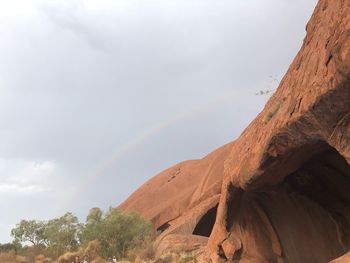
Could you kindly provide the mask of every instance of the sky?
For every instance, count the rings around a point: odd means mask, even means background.
[[[164,169],[184,160],[201,158],[216,148],[237,138],[250,121],[261,111],[269,95],[255,95],[261,90],[274,90],[300,48],[305,34],[305,27],[316,4],[316,0],[110,0],[0,0],[0,243],[11,242],[10,231],[21,219],[45,220],[63,215],[67,211],[71,211],[84,221],[89,209],[96,206],[105,210],[111,206],[117,206],[145,181]]]

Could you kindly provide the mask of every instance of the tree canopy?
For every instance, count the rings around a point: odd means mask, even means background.
[[[67,212],[63,216],[46,221],[28,220],[22,220],[12,229],[11,234],[14,238],[14,243],[21,243],[25,245],[29,243],[34,247],[39,246],[43,246],[55,259],[64,252],[77,250],[79,246],[88,244],[90,241],[97,240],[101,245],[101,256],[115,255],[122,258],[127,250],[137,245],[137,243],[144,240],[150,236],[151,227],[151,223],[143,218],[138,213],[125,213],[118,209],[110,209],[106,214],[99,208],[95,207],[89,210],[85,223],[79,223],[78,219],[73,213]]]
[[[15,241],[23,243],[29,242],[34,246],[36,246],[40,244],[44,244],[46,240],[45,229],[46,224],[42,221],[30,220],[21,220],[16,226],[16,227],[11,230],[11,236],[13,236]]]

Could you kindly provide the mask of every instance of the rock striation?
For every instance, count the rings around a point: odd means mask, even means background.
[[[199,243],[204,250],[201,256],[203,262],[243,262],[256,263],[273,262],[293,263],[350,262],[347,253],[350,249],[350,0],[320,0],[306,28],[307,33],[302,46],[276,91],[263,110],[243,132],[237,140],[219,149],[201,160],[184,162],[169,169],[151,179],[122,204],[121,208],[127,211],[136,210],[151,220],[161,234],[157,237],[156,246],[161,250],[166,245],[169,250],[169,240],[176,237],[192,241],[197,236],[209,237]]]

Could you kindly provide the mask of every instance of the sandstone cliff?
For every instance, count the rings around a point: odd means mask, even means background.
[[[197,236],[209,237],[208,243],[201,241],[205,249],[201,256],[201,261],[224,262],[280,262],[297,263],[302,262],[315,263],[328,262],[345,254],[350,248],[350,0],[320,0],[306,29],[307,35],[301,48],[275,93],[268,102],[264,109],[244,131],[236,141],[223,147],[201,160],[185,162],[167,170],[153,178],[132,195],[121,207],[126,210],[137,210],[154,222],[155,228],[162,232],[156,243],[159,250],[170,249],[171,245],[163,246],[172,238],[191,240]],[[347,255],[333,262],[346,262]]]

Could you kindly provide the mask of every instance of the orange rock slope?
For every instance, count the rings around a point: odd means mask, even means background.
[[[229,143],[200,160],[191,160],[180,163],[162,172],[149,180],[136,191],[123,203],[119,207],[125,211],[136,211],[140,213],[145,217],[153,222],[155,231],[162,232],[170,226],[174,220],[178,218],[188,211],[204,204],[209,207],[217,205],[221,189],[223,173],[224,161],[230,152],[233,143]]]
[[[199,259],[204,262],[249,262],[254,263],[275,262],[294,263],[305,262],[309,263],[334,262],[349,262],[349,256],[345,255],[350,249],[350,45],[350,0],[319,0],[313,15],[307,26],[307,35],[301,48],[275,93],[268,102],[264,109],[244,131],[236,141],[223,147],[201,160],[185,162],[167,170],[150,180],[120,206],[126,211],[136,210],[152,220],[156,229],[161,233],[155,242],[160,254],[165,247],[169,248],[169,240],[173,240],[175,250],[181,240],[192,240],[202,235]]]

